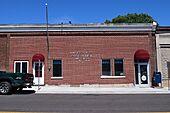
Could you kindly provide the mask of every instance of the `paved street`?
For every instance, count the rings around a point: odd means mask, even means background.
[[[23,94],[4,95],[0,95],[0,111],[21,112],[19,111],[36,112],[52,112],[73,113],[101,113],[122,112],[153,112],[157,111],[162,112],[170,111],[169,102],[170,104],[170,95],[168,94],[157,94],[149,95],[151,94],[139,95],[141,94],[135,95],[136,94],[128,95],[108,95],[88,94],[79,95],[77,94],[73,95],[69,94],[70,95],[54,94],[36,94],[33,92],[23,92]]]

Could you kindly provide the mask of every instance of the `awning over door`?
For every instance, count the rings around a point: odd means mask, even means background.
[[[32,58],[33,63],[34,62],[37,61],[41,60],[39,61],[44,61],[45,59],[45,57],[41,54],[35,54]]]
[[[136,51],[134,56],[134,60],[149,60],[150,56],[148,52],[149,51],[147,51],[143,49],[140,49]]]

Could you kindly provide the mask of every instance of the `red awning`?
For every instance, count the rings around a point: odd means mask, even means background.
[[[33,63],[35,61],[40,61],[38,60],[43,61],[45,60],[45,57],[41,54],[35,54],[32,58]]]
[[[140,49],[141,50],[137,50],[134,56],[134,59],[137,60],[149,60],[150,56],[148,52],[146,50]]]

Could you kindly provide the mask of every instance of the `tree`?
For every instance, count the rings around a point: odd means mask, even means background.
[[[111,20],[106,20],[105,22],[106,24],[113,23],[151,23],[156,22],[152,17],[147,14],[141,13],[142,14],[132,13],[130,14],[124,15],[122,16],[120,15],[114,18],[110,21]]]

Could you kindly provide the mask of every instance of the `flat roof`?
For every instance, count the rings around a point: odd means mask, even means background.
[[[170,33],[170,26],[158,26],[157,29],[157,31],[155,31],[159,34],[164,33]]]
[[[155,31],[157,26],[152,23],[135,23],[133,24],[50,24],[48,25],[48,29],[49,33],[51,31],[55,32],[60,31],[115,31],[119,32],[138,31]],[[42,32],[47,31],[47,24],[0,24],[0,33],[13,32]]]

